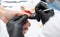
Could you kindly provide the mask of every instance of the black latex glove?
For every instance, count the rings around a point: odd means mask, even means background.
[[[54,15],[54,12],[52,8],[50,12],[50,10],[45,12],[46,11],[40,10],[38,10],[37,13],[41,19],[43,24],[45,24],[49,19],[51,17]]]
[[[7,28],[9,35],[9,37],[24,37],[23,32],[23,27],[25,23],[27,20],[28,16],[26,15],[25,15],[21,17],[20,16],[16,16],[11,19],[7,24]]]
[[[47,4],[44,2],[42,1],[38,3],[35,7],[35,12],[41,9],[42,10],[48,9]]]
[[[45,3],[41,2],[39,2],[35,7],[35,14],[30,17],[30,19],[35,19],[39,22],[40,21],[40,17],[37,13],[37,11],[41,9],[42,10],[48,9],[47,8],[47,7]]]
[[[49,20],[50,16],[51,18],[54,14],[54,10],[53,9],[47,10],[45,9],[49,9],[45,3],[46,2],[40,2],[36,5],[35,10],[36,13],[42,21],[43,25],[44,24]],[[45,10],[47,11],[44,11]]]

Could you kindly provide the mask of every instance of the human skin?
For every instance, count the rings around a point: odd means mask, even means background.
[[[3,20],[4,23],[7,24],[9,20],[13,18],[13,17],[17,15],[18,16],[24,16],[22,15],[27,14],[29,18],[30,16],[31,15],[23,11],[17,11],[13,10],[15,11],[11,10],[8,10],[1,6],[0,7],[0,19]],[[30,24],[28,20],[27,20],[23,27],[23,34],[25,34],[28,29],[29,26],[30,28]]]

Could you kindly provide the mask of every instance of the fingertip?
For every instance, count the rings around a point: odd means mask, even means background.
[[[29,18],[31,15],[31,14],[24,11],[20,11],[17,15],[19,16],[23,16],[24,14],[28,15]]]

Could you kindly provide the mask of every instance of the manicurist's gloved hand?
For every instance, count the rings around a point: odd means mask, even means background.
[[[45,3],[44,2],[40,2],[36,5],[35,10],[36,14],[39,16],[42,21],[43,25],[44,24],[49,20],[50,16],[51,18],[54,14],[54,10],[53,9],[49,9]]]
[[[16,16],[10,20],[7,24],[7,29],[10,37],[24,37],[23,28],[24,25],[27,21],[28,17],[29,16],[25,15],[21,17],[20,16]]]

